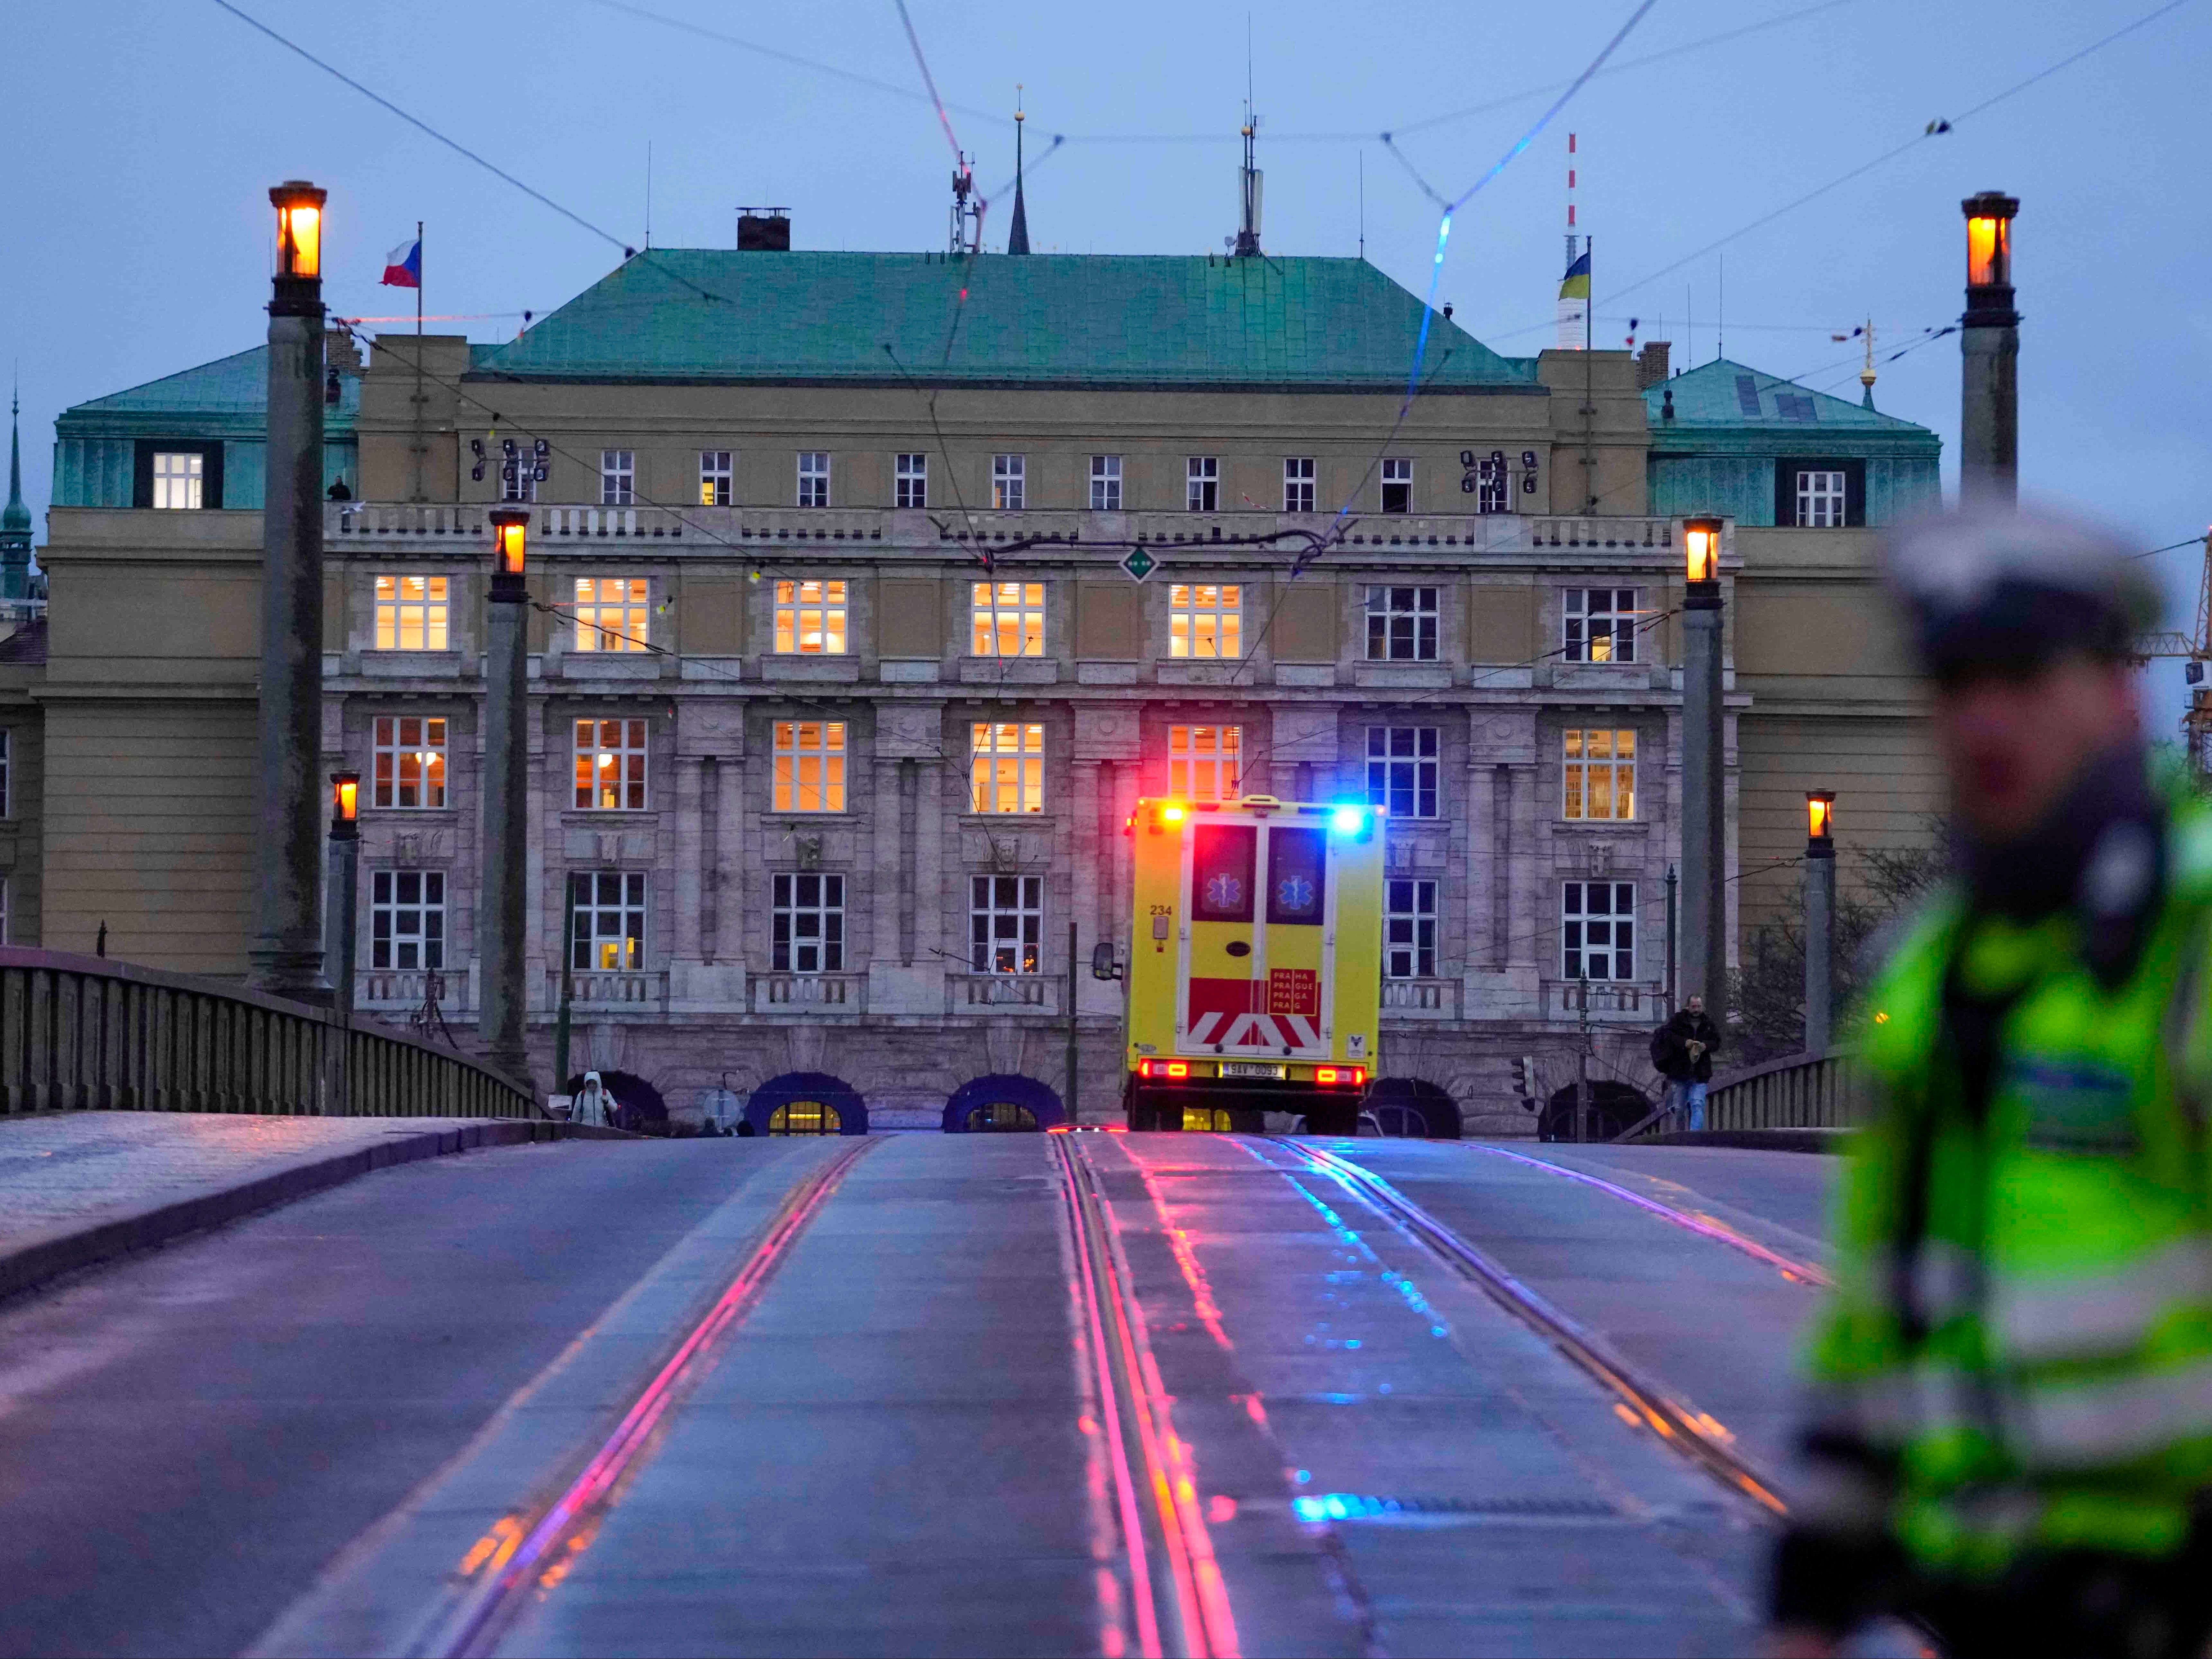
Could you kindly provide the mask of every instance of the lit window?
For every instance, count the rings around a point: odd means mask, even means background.
[[[703,451],[700,453],[700,505],[704,506],[727,506],[732,503],[733,489],[733,459],[731,452]]]
[[[1846,474],[1842,471],[1802,470],[1796,472],[1796,525],[1802,527],[1843,527],[1846,522]]]
[[[1635,884],[1625,882],[1573,881],[1564,883],[1562,905],[1562,973],[1565,980],[1625,981],[1634,977]]]
[[[1236,658],[1241,651],[1241,589],[1237,585],[1174,584],[1170,586],[1170,657],[1206,659]]]
[[[846,726],[843,722],[780,721],[774,725],[773,811],[788,813],[842,812],[846,810]]]
[[[635,452],[629,450],[605,449],[602,451],[600,462],[601,505],[630,505],[635,500]]]
[[[574,648],[580,652],[641,652],[647,649],[648,608],[647,578],[579,578],[574,582],[575,634]]]
[[[1316,507],[1316,461],[1310,458],[1286,458],[1284,462],[1284,512],[1288,513],[1311,513]]]
[[[1044,584],[1036,582],[986,581],[971,584],[972,654],[979,656],[1042,656],[1044,650]]]
[[[571,967],[584,971],[636,971],[644,966],[643,941],[645,930],[647,878],[643,872],[600,871],[571,872],[569,886],[572,918]]]
[[[776,873],[773,878],[772,969],[776,971],[809,974],[843,970],[845,878],[842,874]]]
[[[1368,727],[1367,766],[1368,794],[1370,804],[1384,808],[1394,818],[1432,818],[1438,816],[1439,729],[1426,727]]]
[[[640,719],[578,720],[575,724],[574,805],[577,810],[643,811],[647,807],[647,720]]]
[[[1218,459],[1212,456],[1193,456],[1187,459],[1187,508],[1192,512],[1212,513],[1218,510]]]
[[[895,506],[900,508],[923,508],[927,507],[927,456],[922,453],[901,453],[896,456],[896,488]]]
[[[827,507],[830,503],[830,455],[825,452],[800,452],[798,455],[798,505],[801,507]]]
[[[1175,726],[1170,728],[1169,762],[1169,794],[1178,798],[1204,801],[1227,801],[1240,798],[1241,731],[1240,726]]]
[[[1044,737],[1042,724],[1015,722],[975,722],[971,730],[971,811],[977,813],[1021,813],[1042,811]]]
[[[1368,586],[1365,591],[1368,659],[1380,661],[1433,661],[1438,657],[1438,589],[1431,587]]]
[[[1118,455],[1093,455],[1091,459],[1090,505],[1092,511],[1120,512],[1122,503],[1122,458]]]
[[[1569,821],[1630,821],[1635,817],[1636,732],[1632,729],[1567,729],[1564,734],[1565,774],[1563,817]]]
[[[999,454],[993,457],[993,501],[994,509],[1005,511],[1023,510],[1025,505],[1025,456],[1021,454]]]
[[[1042,972],[1042,877],[996,875],[971,877],[971,971],[980,974],[1035,975]]]
[[[449,640],[448,579],[443,576],[380,575],[374,579],[376,649],[446,651]]]
[[[444,872],[387,868],[372,872],[371,968],[387,970],[441,969],[445,965],[445,895]]]
[[[847,583],[841,580],[779,580],[775,585],[774,651],[779,654],[843,654],[847,649]]]
[[[1390,979],[1427,978],[1436,975],[1437,883],[1434,879],[1392,879],[1385,883],[1384,975]]]
[[[371,805],[382,809],[443,809],[447,805],[447,721],[442,717],[378,716],[374,722]]]
[[[1381,510],[1385,514],[1409,514],[1413,506],[1413,461],[1408,458],[1385,458],[1381,464]]]
[[[203,453],[155,453],[152,458],[152,506],[156,509],[190,510],[201,508],[204,501],[204,459]]]
[[[1563,655],[1568,662],[1627,664],[1636,661],[1637,592],[1634,589],[1571,588],[1565,591]]]

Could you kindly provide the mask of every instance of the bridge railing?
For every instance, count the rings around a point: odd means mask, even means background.
[[[1855,1051],[1838,1048],[1821,1056],[1805,1054],[1786,1057],[1715,1079],[1707,1095],[1707,1127],[1725,1130],[1796,1127],[1845,1127],[1862,1121],[1869,1103],[1863,1066]]]
[[[0,946],[0,1114],[62,1109],[157,1110],[331,1115],[509,1117],[543,1115],[525,1087],[467,1056],[389,1030],[345,1020],[336,1012],[258,994],[239,986],[89,957]]]

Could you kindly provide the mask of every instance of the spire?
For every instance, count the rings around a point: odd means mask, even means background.
[[[1014,201],[1012,214],[1006,252],[1010,254],[1028,255],[1030,250],[1023,188],[1022,140],[1025,117],[1021,106],[1020,87],[1018,83],[1018,106],[1015,116],[1017,125],[1017,171]]]
[[[1874,362],[1874,326],[1869,317],[1865,325],[1865,363],[1858,377],[1863,387],[1863,407],[1870,410],[1875,409],[1873,390],[1877,376]]]
[[[19,427],[20,394],[11,399],[11,427],[9,494],[4,511],[0,511],[0,550],[13,550],[18,545],[27,553],[33,527],[31,515],[21,495]]]

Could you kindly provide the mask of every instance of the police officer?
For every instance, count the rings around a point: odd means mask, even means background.
[[[1812,1392],[1791,1514],[1774,1564],[1774,1651],[1826,1655],[1857,1624],[1887,1613],[1921,1619],[1953,1654],[2151,1658],[2204,1652],[2212,1605],[2212,810],[2146,750],[2129,650],[2157,608],[2142,564],[2100,532],[2052,518],[2008,514],[1939,519],[1895,538],[1887,561],[1933,685],[1932,734],[1951,787],[1959,873],[1912,923],[1870,992],[1863,1048],[1878,1098],[1845,1176],[1838,1212],[1838,1284],[1809,1346]]]

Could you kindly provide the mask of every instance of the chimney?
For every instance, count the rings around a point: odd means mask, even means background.
[[[737,251],[788,252],[791,248],[789,209],[785,207],[740,207],[738,224]]]
[[[1646,343],[1636,357],[1638,390],[1645,389],[1668,378],[1669,341],[1651,341]]]

